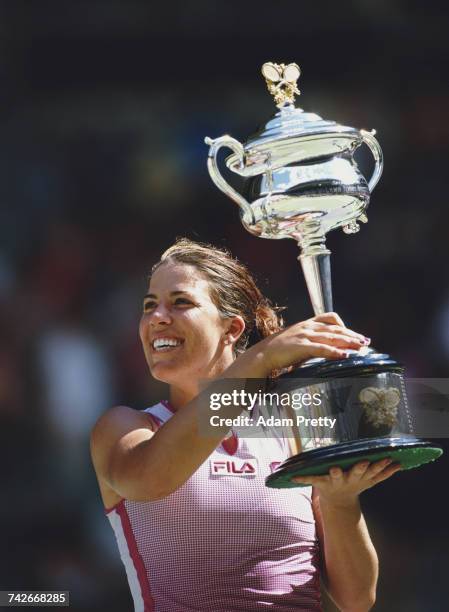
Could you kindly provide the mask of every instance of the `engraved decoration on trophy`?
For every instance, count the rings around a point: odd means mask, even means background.
[[[397,423],[397,413],[400,402],[400,393],[398,389],[394,387],[383,389],[372,387],[365,387],[359,394],[359,398],[363,405],[367,420],[375,426],[379,427],[383,425],[387,425],[392,426]]]
[[[208,170],[215,185],[240,206],[240,219],[246,229],[255,236],[268,239],[294,238],[300,248],[300,260],[314,312],[318,314],[333,310],[330,262],[330,252],[326,245],[327,232],[341,227],[348,234],[359,231],[359,222],[367,223],[366,211],[373,190],[382,175],[383,155],[374,130],[370,132],[342,125],[294,106],[300,69],[298,65],[267,62],[262,67],[262,74],[277,106],[277,112],[260,130],[243,144],[229,135],[204,141],[209,145]],[[304,451],[285,461],[267,480],[268,486],[281,487],[299,486],[289,482],[293,474],[324,474],[333,465],[341,465],[344,469],[363,459],[391,457],[405,468],[416,467],[441,455],[441,448],[414,437],[412,409],[408,406],[403,377],[404,367],[388,355],[369,349],[361,350],[340,361],[311,360],[290,373],[281,375],[275,382],[277,389],[319,391],[325,399],[318,415],[333,414],[338,420],[334,440],[322,447],[326,436],[322,430],[303,426],[297,433],[299,449]],[[222,147],[233,151],[225,160],[226,167],[244,180],[244,192],[240,193],[229,184],[220,172],[217,156]],[[362,175],[354,158],[354,151],[365,143],[374,157],[374,169],[369,181]],[[354,392],[348,394],[348,379]]]

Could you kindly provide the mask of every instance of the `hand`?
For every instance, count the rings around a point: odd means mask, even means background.
[[[347,357],[347,349],[359,350],[360,348],[369,344],[370,339],[345,327],[343,321],[336,313],[331,312],[318,315],[305,321],[297,323],[266,338],[255,345],[252,349],[260,354],[267,374],[274,370],[278,370],[314,357],[321,357],[329,359],[343,359]]]
[[[319,491],[320,503],[323,502],[333,506],[341,506],[350,505],[353,501],[363,491],[389,478],[398,471],[402,469],[400,464],[392,463],[392,459],[386,459],[369,464],[369,460],[356,463],[351,469],[344,473],[340,467],[332,467],[328,475],[318,476],[299,476],[291,478],[293,482],[312,485]]]

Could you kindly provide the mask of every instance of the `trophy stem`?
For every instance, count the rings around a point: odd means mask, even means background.
[[[329,312],[333,310],[330,256],[330,252],[323,243],[321,245],[317,245],[312,249],[304,249],[302,253],[298,258],[301,264],[315,316],[325,312]]]

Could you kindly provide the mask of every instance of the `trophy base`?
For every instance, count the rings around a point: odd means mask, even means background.
[[[399,463],[403,469],[411,469],[435,460],[443,453],[442,448],[430,442],[407,436],[393,438],[385,437],[356,440],[327,446],[304,452],[287,459],[270,475],[266,478],[265,485],[271,488],[289,488],[310,486],[290,481],[293,476],[314,476],[327,474],[331,467],[337,466],[344,470],[351,468],[355,464],[364,460],[374,462],[389,458],[395,463]]]

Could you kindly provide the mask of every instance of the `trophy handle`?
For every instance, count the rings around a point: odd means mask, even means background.
[[[253,219],[253,213],[250,205],[243,196],[230,186],[219,171],[217,161],[217,156],[218,152],[221,147],[228,147],[237,155],[240,161],[240,165],[243,166],[244,149],[240,142],[228,135],[225,135],[216,139],[212,139],[208,137],[205,138],[205,143],[210,146],[207,163],[209,173],[216,186],[239,205],[248,219]]]
[[[363,141],[368,146],[372,153],[375,161],[375,166],[373,174],[368,184],[369,191],[372,192],[374,188],[377,184],[379,180],[382,173],[383,167],[383,156],[381,148],[377,140],[374,138],[375,130],[369,132],[365,130],[360,130]]]

